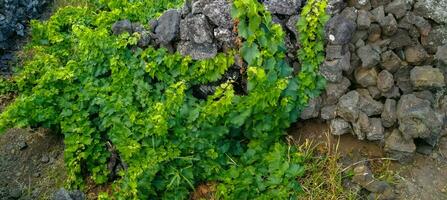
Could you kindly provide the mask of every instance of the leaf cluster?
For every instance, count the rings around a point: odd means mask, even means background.
[[[308,0],[306,5],[302,8],[300,19],[297,24],[297,29],[300,34],[299,40],[301,47],[298,52],[298,57],[301,64],[301,70],[298,77],[299,81],[299,93],[300,97],[305,103],[311,98],[313,98],[319,95],[320,91],[324,89],[326,82],[324,78],[319,74],[318,69],[321,64],[324,60],[324,27],[330,16],[326,12],[327,0]]]
[[[309,85],[301,76],[306,77],[315,67],[303,71],[296,77],[285,61],[284,33],[280,26],[273,23],[271,16],[257,0],[233,0],[232,17],[239,21],[238,33],[243,41],[242,48],[228,53],[221,53],[212,59],[196,61],[178,54],[170,54],[164,49],[140,49],[133,47],[139,35],[122,34],[118,36],[111,34],[110,28],[113,22],[122,19],[129,19],[143,22],[166,8],[169,1],[137,0],[98,0],[90,7],[70,7],[62,8],[46,22],[32,22],[32,43],[33,57],[28,60],[15,78],[20,95],[0,116],[0,130],[12,127],[43,126],[58,130],[64,135],[65,151],[64,156],[68,171],[68,183],[71,188],[83,188],[85,175],[90,176],[98,185],[113,181],[113,193],[101,198],[126,199],[187,199],[191,191],[200,183],[213,181],[218,183],[216,195],[222,199],[295,199],[301,190],[296,178],[303,175],[302,157],[296,148],[284,142],[285,129],[296,120],[301,110],[318,87],[308,87],[316,82],[312,75]],[[213,94],[204,99],[194,98],[192,86],[215,82],[234,64],[234,55],[239,53],[247,64],[248,94],[244,96],[236,95],[231,82],[222,83]],[[301,53],[307,64],[316,64],[316,56],[308,56]],[[115,151],[118,155],[120,168],[110,164]],[[111,176],[112,171],[118,171],[118,179]]]

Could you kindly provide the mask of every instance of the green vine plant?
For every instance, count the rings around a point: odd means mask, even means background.
[[[305,172],[302,153],[294,146],[284,141],[285,131],[298,117],[310,98],[316,97],[324,86],[324,81],[317,73],[323,58],[323,28],[326,17],[325,12],[326,0],[309,0],[303,11],[299,25],[301,48],[299,55],[302,66],[298,76],[294,76],[291,68],[285,61],[284,33],[280,26],[273,23],[270,13],[257,0],[233,0],[232,18],[238,22],[238,35],[243,41],[241,49],[219,54],[213,59],[194,61],[189,57],[169,53],[164,49],[137,49],[128,47],[135,45],[139,35],[124,34],[117,36],[111,34],[110,27],[116,20],[125,19],[143,21],[163,10],[163,1],[143,0],[131,1],[107,0],[94,1],[93,7],[67,7],[60,10],[45,22],[32,21],[32,42],[28,48],[33,51],[32,57],[25,61],[23,68],[14,78],[20,95],[0,116],[0,130],[12,127],[42,126],[58,130],[64,135],[65,150],[64,157],[68,172],[68,187],[82,189],[85,185],[84,179],[88,176],[97,184],[112,182],[112,192],[100,194],[100,199],[186,199],[199,183],[217,182],[216,198],[221,199],[296,199],[302,191],[298,180]],[[192,95],[192,85],[216,82],[234,63],[234,56],[238,52],[247,64],[247,95],[241,96],[236,94],[230,82],[222,83],[213,94],[204,99],[198,99]],[[153,8],[150,13],[142,13],[142,6]],[[119,160],[120,166],[111,166],[112,160]]]
[[[299,82],[299,90],[298,94],[302,104],[306,104],[309,100],[309,98],[314,98],[318,96],[322,90],[324,90],[327,81],[319,74],[319,67],[325,58],[324,49],[324,27],[330,16],[326,12],[327,4],[327,0],[308,0],[306,5],[302,8],[300,19],[297,24],[297,29],[299,33],[299,39],[301,47],[298,51],[298,57],[301,64],[300,72],[298,76]]]

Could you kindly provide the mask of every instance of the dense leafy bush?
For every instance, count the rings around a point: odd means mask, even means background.
[[[280,26],[272,23],[270,14],[255,0],[233,0],[232,17],[238,21],[238,33],[243,41],[241,49],[203,61],[195,61],[177,54],[170,54],[164,49],[142,49],[128,48],[135,45],[139,35],[127,35],[115,36],[110,33],[111,24],[119,19],[146,20],[165,8],[165,1],[141,0],[137,1],[101,0],[86,8],[68,7],[60,10],[46,22],[33,22],[33,39],[30,49],[34,54],[15,77],[20,93],[16,101],[1,114],[0,129],[11,127],[43,126],[61,130],[65,137],[65,157],[70,187],[83,187],[85,175],[89,175],[98,185],[113,180],[110,174],[111,158],[120,160],[124,165],[114,183],[113,197],[117,199],[185,199],[198,183],[211,181],[218,182],[216,197],[226,199],[295,199],[301,189],[296,179],[306,171],[300,164],[302,157],[295,147],[286,144],[283,140],[286,128],[297,119],[300,109],[304,108],[309,98],[316,96],[324,85],[324,81],[316,75],[321,59],[323,42],[322,31],[325,1],[318,3],[318,10],[305,6],[310,12],[303,12],[306,22],[300,22],[300,31],[310,26],[312,31],[300,39],[305,50],[299,54],[303,64],[302,73],[295,77],[285,60],[284,33]],[[192,96],[192,85],[217,81],[234,62],[234,53],[240,53],[247,64],[248,95],[242,96],[236,95],[231,83],[222,83],[215,93],[203,101]],[[310,56],[308,49],[315,51]]]
[[[3,95],[15,92],[17,91],[17,86],[12,80],[0,77],[0,95]]]

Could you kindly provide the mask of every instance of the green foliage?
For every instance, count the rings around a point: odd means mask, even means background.
[[[60,130],[65,136],[65,160],[68,171],[68,182],[72,188],[83,188],[85,175],[90,176],[98,185],[111,181],[107,164],[111,154],[106,144],[111,144],[127,167],[114,182],[113,198],[118,199],[186,199],[199,182],[217,181],[217,197],[224,199],[294,199],[301,190],[296,178],[303,175],[302,157],[295,147],[285,144],[283,140],[284,130],[297,119],[299,112],[306,104],[309,97],[316,96],[323,83],[315,83],[317,66],[321,50],[316,52],[318,56],[300,54],[305,66],[299,76],[295,77],[285,61],[284,33],[280,26],[272,23],[271,16],[257,0],[233,0],[232,16],[239,22],[238,33],[244,42],[239,52],[247,63],[248,95],[237,96],[230,82],[221,84],[213,95],[204,100],[195,98],[192,94],[192,86],[217,81],[234,62],[235,51],[219,55],[212,59],[194,62],[191,58],[169,53],[164,49],[132,49],[139,36],[126,34],[115,36],[110,31],[111,24],[121,18],[144,22],[166,8],[166,1],[140,0],[130,1],[102,0],[91,2],[95,6],[62,8],[47,22],[32,22],[33,41],[30,47],[34,56],[25,62],[25,66],[15,77],[21,95],[0,116],[0,130],[11,127],[42,126]],[[322,41],[313,42],[302,45],[317,51]],[[315,32],[315,38],[323,38]],[[101,194],[101,198],[107,198],[107,194]]]
[[[301,47],[298,52],[298,57],[301,63],[301,70],[298,77],[299,81],[299,94],[300,98],[304,103],[308,101],[308,98],[312,98],[318,96],[321,90],[324,90],[326,80],[318,73],[318,68],[324,60],[324,26],[329,19],[329,15],[325,12],[327,5],[327,0],[308,0],[306,5],[302,8],[300,19],[297,24],[297,28],[300,35],[300,41]]]
[[[17,86],[12,80],[1,77],[0,78],[0,95],[4,95],[9,93],[13,93],[17,91]]]

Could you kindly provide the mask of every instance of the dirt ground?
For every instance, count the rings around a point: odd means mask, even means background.
[[[63,159],[63,144],[60,137],[44,129],[32,130],[16,129],[12,129],[0,136],[0,178],[0,199],[50,199],[53,192],[62,187],[65,175],[65,171]]]
[[[424,155],[416,154],[413,162],[409,164],[403,165],[396,162],[392,162],[388,169],[394,174],[393,183],[398,199],[407,200],[447,200],[447,157],[440,151],[447,148],[447,142],[441,143],[440,150],[434,151],[430,156]],[[308,139],[312,140],[316,143],[320,143],[325,144],[330,143],[334,150],[337,150],[341,157],[341,162],[348,166],[363,160],[385,160],[387,158],[382,149],[383,144],[366,141],[357,140],[353,135],[334,136],[330,135],[328,125],[322,122],[316,121],[307,121],[295,125],[288,131],[296,140],[301,141]],[[381,174],[375,174],[378,176]]]

